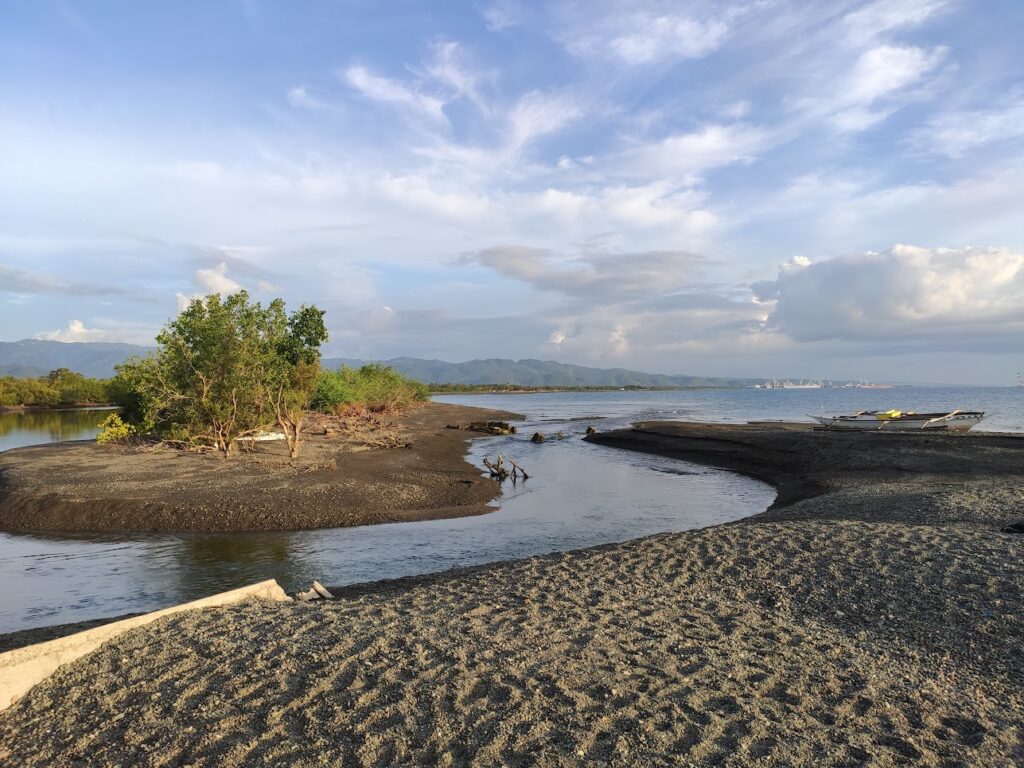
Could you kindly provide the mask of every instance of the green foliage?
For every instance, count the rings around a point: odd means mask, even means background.
[[[53,407],[62,405],[97,404],[109,404],[108,380],[87,378],[75,372],[63,368],[52,372],[45,377],[39,378],[24,378],[6,377],[0,378],[0,406],[22,406]]]
[[[449,383],[432,383],[427,386],[430,392],[439,394],[450,393],[481,393],[504,392],[514,393],[559,392],[591,392],[614,391],[655,391],[677,389],[666,387],[650,387],[633,385],[619,386],[540,386],[509,384],[471,384]]]
[[[112,413],[99,425],[100,431],[95,439],[98,444],[104,444],[122,442],[128,439],[134,432],[132,426],[124,422],[117,413]]]
[[[289,317],[280,298],[264,307],[243,291],[225,298],[215,295],[195,300],[157,336],[158,348],[153,356],[131,359],[119,367],[110,388],[116,403],[122,406],[126,418],[141,430],[188,443],[213,446],[228,455],[239,438],[278,423],[285,431],[293,455],[297,455],[302,409],[309,404],[319,368],[319,345],[328,338],[321,309],[303,306]]]
[[[322,371],[317,380],[315,393],[312,402],[314,408],[321,411],[331,411],[347,405],[361,404],[375,411],[403,410],[418,402],[429,400],[429,390],[427,386],[404,376],[393,369],[376,364],[368,364],[356,369],[343,366],[337,371]]]

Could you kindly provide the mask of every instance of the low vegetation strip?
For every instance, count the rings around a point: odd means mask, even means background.
[[[111,379],[89,378],[66,368],[61,368],[50,372],[47,376],[35,378],[0,377],[0,407],[52,407],[88,405],[102,405],[112,403]]]

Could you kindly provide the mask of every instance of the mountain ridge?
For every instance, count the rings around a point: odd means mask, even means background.
[[[749,386],[755,379],[747,379],[649,373],[622,368],[598,368],[538,359],[483,358],[458,363],[402,356],[378,361],[339,357],[324,358],[323,367],[334,369],[342,365],[357,366],[372,362],[391,367],[412,378],[426,383],[479,385],[498,384],[545,387],[631,386],[672,388],[677,387],[724,387]],[[13,342],[0,342],[0,374],[26,377],[46,375],[49,371],[64,367],[91,377],[107,377],[113,375],[115,365],[132,355],[146,355],[155,347],[118,343],[96,342],[67,342],[27,339]]]

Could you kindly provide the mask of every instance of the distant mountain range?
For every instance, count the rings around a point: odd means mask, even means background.
[[[84,342],[63,342],[28,339],[14,342],[0,342],[0,375],[24,377],[39,377],[59,368],[67,368],[89,377],[104,378],[114,374],[114,366],[134,354],[143,355],[153,351],[152,347],[118,343]]]
[[[619,368],[603,369],[532,359],[486,359],[455,363],[406,357],[378,361],[416,380],[431,383],[474,384],[511,384],[524,386],[555,387],[637,386],[642,387],[723,387],[748,386],[760,380],[704,377],[684,375],[651,374]],[[323,361],[325,367],[336,368],[341,365],[358,366],[364,361],[341,358],[330,358]]]
[[[759,380],[642,373],[620,368],[602,369],[538,360],[487,359],[456,363],[407,357],[374,361],[392,367],[411,378],[428,383],[477,384],[511,384],[524,386],[553,387],[637,386],[644,387],[723,387],[748,386]],[[0,342],[0,375],[28,377],[42,376],[52,370],[65,367],[91,377],[106,377],[114,374],[114,366],[132,355],[144,355],[152,351],[152,347],[114,343],[24,340],[15,342]],[[348,358],[324,358],[323,367],[335,369],[342,365],[359,366],[367,361]]]

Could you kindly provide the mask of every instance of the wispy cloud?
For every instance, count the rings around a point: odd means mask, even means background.
[[[287,99],[290,105],[297,108],[313,110],[327,110],[331,108],[331,105],[312,94],[309,87],[303,85],[291,88],[288,92]]]
[[[445,104],[444,100],[433,95],[421,92],[397,80],[377,75],[361,65],[352,65],[340,73],[345,83],[371,100],[393,103],[422,114],[438,121],[447,121],[443,109]]]
[[[480,12],[488,29],[494,32],[501,31],[522,23],[524,13],[521,3],[517,0],[495,0],[483,6]]]
[[[926,152],[958,158],[979,147],[1024,139],[1024,96],[1018,91],[1000,104],[989,108],[946,112],[933,117],[910,137],[910,145]]]
[[[118,285],[108,285],[69,281],[61,277],[47,273],[14,268],[0,264],[0,292],[35,295],[36,294],[49,294],[79,296],[120,296],[135,293],[126,288]]]
[[[703,17],[658,8],[628,7],[605,11],[599,6],[595,8],[589,4],[574,9],[567,27],[560,36],[569,51],[578,56],[613,57],[626,65],[642,65],[665,61],[702,58],[720,47],[730,29],[726,19],[730,12],[720,16],[707,10]]]

